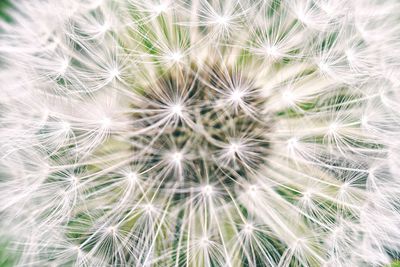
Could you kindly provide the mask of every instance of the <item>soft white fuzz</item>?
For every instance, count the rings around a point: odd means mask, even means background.
[[[141,0],[21,0],[9,12],[13,22],[0,22],[0,238],[8,243],[7,252],[17,266],[367,266],[383,266],[398,257],[400,246],[400,71],[400,5],[399,1],[363,0],[191,0],[164,1]]]

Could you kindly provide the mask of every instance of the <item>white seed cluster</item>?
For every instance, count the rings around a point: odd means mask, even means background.
[[[0,261],[14,266],[196,266],[255,267],[383,266],[399,258],[400,248],[400,48],[400,3],[396,0],[61,0],[20,0],[7,10],[11,21],[0,21]]]

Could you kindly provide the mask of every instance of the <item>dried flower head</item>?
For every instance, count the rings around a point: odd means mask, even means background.
[[[0,21],[0,149],[0,235],[8,247],[3,256],[18,266],[278,266],[383,266],[398,258],[400,250],[400,141],[400,96],[400,3],[396,0],[373,1],[312,0],[73,0],[20,0],[8,10],[11,21]]]

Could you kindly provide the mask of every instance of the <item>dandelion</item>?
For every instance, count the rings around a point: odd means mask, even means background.
[[[399,258],[400,248],[400,164],[400,122],[399,105],[400,21],[398,1],[276,0],[192,0],[87,0],[35,1],[21,0],[6,10],[10,20],[0,22],[0,149],[0,240],[4,240],[0,262],[7,260],[16,266],[232,266],[384,266]]]

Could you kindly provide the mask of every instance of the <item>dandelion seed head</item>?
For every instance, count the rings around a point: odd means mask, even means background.
[[[260,1],[239,0],[211,1],[78,0],[36,1],[21,0],[6,11],[11,20],[0,22],[1,87],[0,92],[0,239],[7,241],[5,252],[17,266],[314,266],[382,266],[396,259],[400,250],[398,195],[400,195],[398,138],[400,127],[398,80],[400,42],[398,17],[399,3],[391,0],[319,1],[302,0]]]

